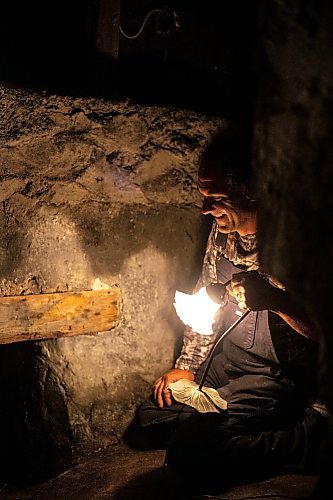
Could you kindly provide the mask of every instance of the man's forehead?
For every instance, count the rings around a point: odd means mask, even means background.
[[[227,189],[230,185],[231,177],[226,174],[222,175],[221,172],[218,176],[210,175],[199,175],[197,183],[199,189],[206,190],[210,192],[222,192]]]

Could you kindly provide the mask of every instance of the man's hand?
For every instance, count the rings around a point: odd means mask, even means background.
[[[175,382],[181,379],[187,379],[193,381],[194,379],[194,374],[190,371],[179,369],[173,369],[162,376],[157,379],[154,384],[153,389],[154,400],[158,407],[163,408],[164,404],[168,406],[172,405],[171,393],[168,387],[170,383]]]
[[[241,272],[233,275],[231,282],[227,289],[230,295],[236,298],[238,304],[241,309],[245,310],[247,309],[257,311],[269,309],[274,309],[274,305],[278,297],[279,290],[271,284],[257,272],[252,271],[250,272]]]

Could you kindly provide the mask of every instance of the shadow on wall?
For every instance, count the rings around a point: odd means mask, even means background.
[[[108,208],[90,204],[91,205],[71,214],[79,231],[84,250],[89,257],[89,262],[96,277],[105,273],[116,274],[120,272],[125,261],[132,255],[136,254],[150,245],[154,247],[168,258],[173,267],[170,271],[170,276],[176,276],[177,285],[186,289],[192,289],[200,271],[207,236],[210,229],[210,221],[201,216],[199,210],[195,213],[189,209],[179,206],[164,205],[155,210],[136,205],[123,207],[116,218],[111,217]],[[149,263],[154,267],[154,262]],[[193,248],[195,254],[193,259]]]
[[[115,275],[121,272],[124,262],[150,245],[162,253],[171,263],[170,276],[176,276],[177,286],[185,290],[191,290],[195,284],[200,269],[205,246],[211,223],[209,218],[200,216],[200,210],[174,205],[161,205],[157,208],[153,208],[136,205],[123,205],[120,209],[116,208],[117,215],[113,214],[110,205],[88,202],[75,211],[66,208],[60,216],[55,212],[60,220],[67,221],[63,229],[48,223],[47,217],[52,218],[52,211],[43,216],[46,224],[45,229],[41,222],[38,234],[34,236],[30,218],[29,227],[22,226],[18,229],[10,227],[2,240],[0,278],[5,279],[15,276],[21,268],[24,274],[28,254],[30,264],[38,271],[39,262],[34,262],[34,254],[39,246],[35,238],[44,237],[39,245],[47,245],[47,238],[52,248],[47,250],[56,256],[64,247],[64,257],[69,251],[76,252],[76,248],[70,248],[70,243],[80,246],[81,254],[79,258],[87,258],[86,269],[90,268],[94,276]],[[53,229],[53,234],[47,234]],[[31,237],[34,241],[31,247]],[[75,282],[69,284],[75,287]],[[55,258],[55,263],[60,264]],[[154,267],[154,262],[149,263]],[[72,227],[68,221],[72,221]]]

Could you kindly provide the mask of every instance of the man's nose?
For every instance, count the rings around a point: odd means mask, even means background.
[[[206,198],[203,200],[202,209],[202,214],[204,215],[213,214],[215,207],[212,200],[208,198]]]

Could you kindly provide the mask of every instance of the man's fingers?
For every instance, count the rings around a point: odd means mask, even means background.
[[[157,403],[158,393],[160,387],[162,383],[163,385],[162,377],[155,382],[153,389],[153,394],[155,402]]]
[[[165,386],[165,383],[163,379],[157,390],[156,397],[156,401],[157,405],[161,408],[163,408],[164,405],[163,390]]]
[[[157,388],[156,392],[156,396],[155,400],[157,404],[160,408],[164,407],[164,404],[167,404],[169,407],[172,403],[171,394],[169,389],[168,388],[169,384],[167,383],[165,378],[163,378]]]
[[[170,388],[169,390],[169,385],[170,383],[175,381],[174,378],[175,377],[165,376],[164,379],[164,384],[162,393],[164,402],[169,406],[171,406],[172,402]]]
[[[238,304],[239,308],[244,311],[249,310],[249,309],[245,300],[241,300],[243,301],[239,301]]]
[[[168,388],[163,390],[163,396],[165,403],[169,406],[171,406],[172,402],[171,393],[169,389]]]
[[[160,384],[162,381],[162,377],[159,377],[155,382],[153,386],[153,391],[155,395],[155,393],[157,388]]]

